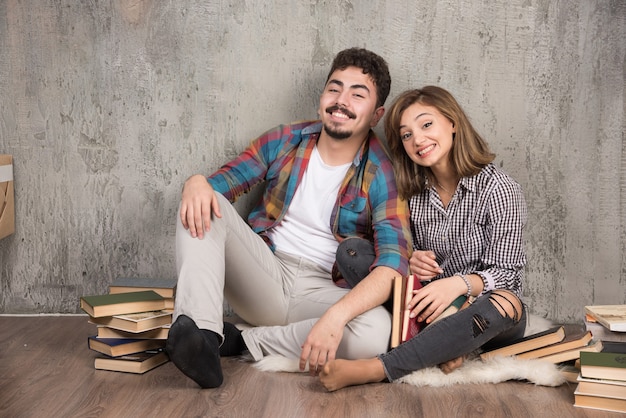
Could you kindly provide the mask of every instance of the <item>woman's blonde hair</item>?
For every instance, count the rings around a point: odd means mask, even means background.
[[[395,99],[386,114],[385,121],[385,133],[393,159],[398,190],[402,198],[407,200],[412,196],[424,191],[428,183],[433,184],[434,176],[430,168],[420,166],[411,160],[405,151],[400,134],[400,127],[402,114],[407,108],[416,103],[434,107],[452,123],[457,132],[453,135],[452,148],[449,156],[452,167],[456,170],[456,174],[461,177],[467,177],[475,175],[495,158],[488,145],[473,127],[465,113],[454,97],[445,89],[435,86],[427,86],[420,89],[409,90],[402,93]]]

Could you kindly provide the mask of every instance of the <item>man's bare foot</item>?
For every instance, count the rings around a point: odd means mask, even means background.
[[[323,368],[319,376],[321,384],[329,391],[334,391],[348,386],[369,383],[382,382],[386,377],[382,362],[376,357],[371,359],[355,360],[334,360],[326,363]]]

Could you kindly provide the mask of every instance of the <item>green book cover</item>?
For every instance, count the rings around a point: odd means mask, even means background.
[[[464,295],[460,295],[462,296],[459,296],[452,302],[450,306],[454,306],[457,310],[460,309],[467,299],[468,298]]]
[[[85,301],[88,305],[93,307],[118,304],[151,301],[163,301],[164,298],[152,290],[148,290],[148,291],[107,294],[87,296],[83,296],[81,299]]]
[[[146,291],[106,294],[80,297],[80,308],[93,317],[100,317],[158,310],[165,308],[165,299],[155,291],[151,290]]]
[[[581,366],[593,366],[606,367],[619,368],[626,369],[626,354],[621,353],[601,352],[580,352],[580,360]]]

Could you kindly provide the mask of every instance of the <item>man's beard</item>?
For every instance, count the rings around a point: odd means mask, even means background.
[[[342,131],[334,129],[327,124],[323,125],[324,130],[330,137],[334,139],[341,140],[346,139],[352,136],[352,131]]]
[[[353,132],[351,131],[341,131],[332,127],[328,124],[325,123],[323,126],[324,130],[330,137],[334,139],[341,140],[346,139],[352,136]],[[338,110],[340,110],[345,114],[351,119],[355,119],[356,115],[346,109],[336,105],[327,108],[326,112],[330,114]]]

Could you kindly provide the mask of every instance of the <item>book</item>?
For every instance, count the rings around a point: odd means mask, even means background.
[[[405,307],[413,296],[413,290],[417,290],[421,287],[421,283],[416,275],[412,274],[407,276],[398,276],[394,278],[393,285],[393,302],[392,323],[391,348],[395,347],[415,336],[424,325],[418,322],[416,318],[409,318],[410,310]]]
[[[580,375],[580,373],[579,373],[576,380],[578,384],[578,382],[588,382],[601,384],[606,385],[611,385],[626,386],[626,381],[622,381],[606,379],[592,378],[586,378]]]
[[[587,395],[595,396],[614,397],[612,398],[626,399],[626,385],[622,385],[602,382],[595,382],[587,380],[578,381],[578,385],[576,389],[576,392]]]
[[[621,412],[626,412],[626,399],[622,399],[613,397],[590,395],[578,392],[578,387],[574,393],[574,406],[608,411]]]
[[[594,339],[598,339],[604,341],[626,342],[626,333],[624,332],[611,331],[607,328],[588,315],[585,315],[584,325],[586,329],[592,332]]]
[[[170,324],[171,326],[172,318],[172,311],[160,310],[158,311],[153,311],[119,315],[104,317],[91,318],[89,321],[97,325],[102,325],[119,330],[137,333],[161,327]]]
[[[580,364],[581,376],[587,378],[593,378],[626,381],[626,354],[621,353],[599,352],[580,352]]]
[[[531,359],[538,358],[569,350],[587,346],[592,339],[592,333],[588,331],[581,332],[577,331],[571,332],[566,329],[565,337],[562,341],[536,349],[524,352],[517,355],[518,358],[527,359]]]
[[[468,299],[465,295],[461,295],[456,298],[437,318],[427,325],[430,325],[447,317],[457,312],[463,308],[467,306]],[[475,297],[471,296],[471,301],[475,300]]]
[[[561,374],[567,382],[573,383],[577,383],[580,376],[580,371],[575,365],[566,363],[567,364],[560,365],[558,369]]]
[[[391,348],[394,348],[404,342],[409,340],[425,327],[453,314],[463,308],[467,301],[467,297],[463,295],[456,298],[435,320],[428,324],[419,321],[415,318],[409,318],[410,310],[405,308],[413,295],[413,290],[417,290],[423,286],[415,274],[403,277],[399,276],[394,278],[392,294],[393,300]]]
[[[415,318],[410,317],[411,310],[406,308],[406,306],[414,296],[413,291],[421,288],[422,286],[421,282],[416,275],[410,275],[405,277],[405,286],[403,292],[404,299],[403,301],[402,314],[401,343],[407,341],[417,334],[422,329],[424,325]]]
[[[160,295],[152,290],[146,291],[86,296],[80,297],[80,308],[94,318],[106,316],[119,315],[139,312],[154,311],[164,309],[165,305],[164,298]]]
[[[562,341],[565,337],[565,331],[564,326],[560,325],[538,333],[532,334],[517,340],[508,345],[484,352],[479,356],[484,360],[496,356],[509,356],[516,355]]]
[[[603,347],[602,351],[605,352],[613,353],[626,354],[626,342],[625,342],[603,341]]]
[[[95,336],[90,336],[88,339],[88,348],[92,350],[111,357],[116,357],[124,355],[133,354],[145,351],[159,349],[165,347],[165,340],[149,339],[106,338],[99,338]]]
[[[166,340],[169,332],[169,326],[165,326],[163,327],[141,332],[139,333],[135,333],[119,330],[105,326],[97,326],[97,338],[114,338],[137,339],[147,339]]]
[[[139,353],[112,358],[108,357],[97,357],[94,362],[95,369],[142,374],[157,367],[169,361],[167,354],[163,351],[159,350],[160,351],[147,351]]]
[[[397,276],[393,278],[392,297],[392,325],[390,347],[393,348],[400,344],[401,337],[403,302],[405,298],[404,295],[404,285],[402,276]]]
[[[122,293],[152,290],[159,294],[165,298],[174,298],[177,283],[176,279],[139,278],[132,278],[122,277],[114,280],[109,287],[109,293],[113,294]]]
[[[579,359],[581,352],[598,352],[602,351],[603,347],[603,342],[599,340],[596,341],[592,340],[589,344],[585,346],[556,353],[538,358],[541,360],[550,362],[556,364],[566,362],[573,360]]]
[[[611,331],[626,332],[626,305],[591,305],[584,307],[585,311],[585,314],[591,317]]]

